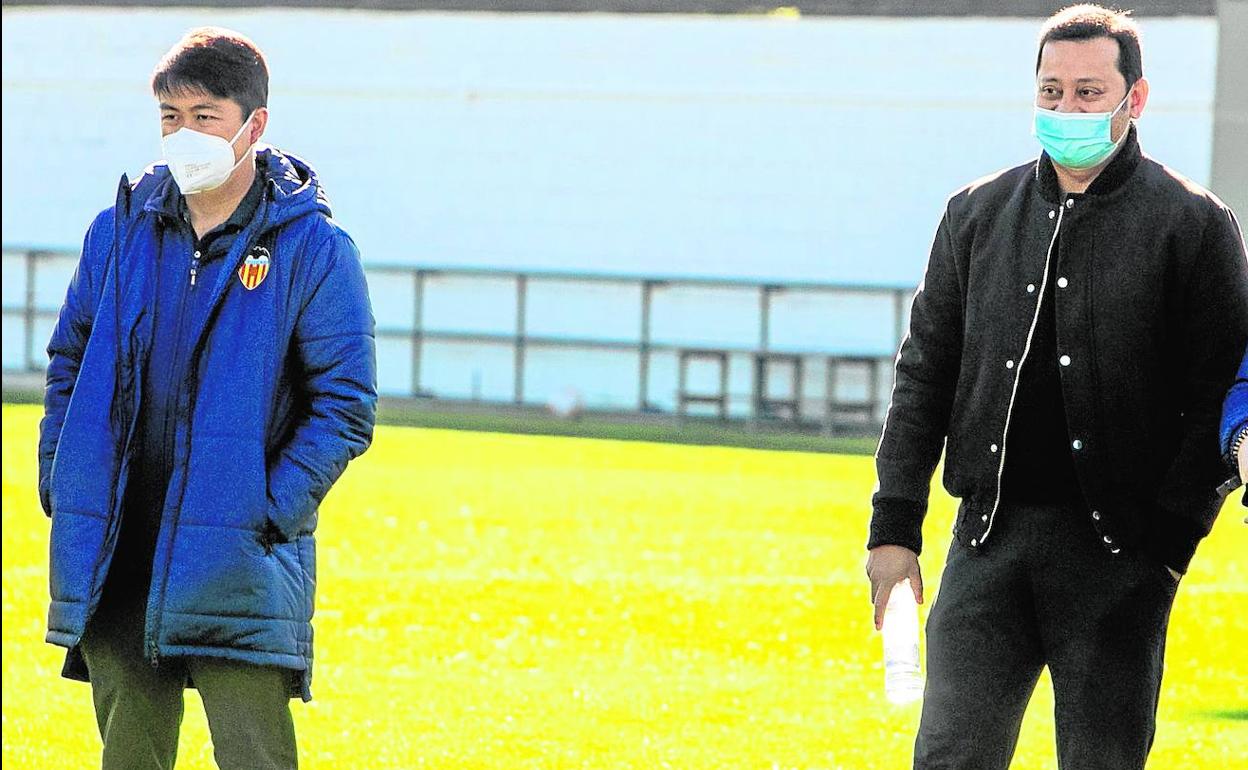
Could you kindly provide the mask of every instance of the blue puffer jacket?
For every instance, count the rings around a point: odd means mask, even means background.
[[[1246,350],[1238,371],[1237,377],[1228,394],[1224,404],[1223,417],[1221,429],[1221,443],[1223,452],[1233,466],[1236,462],[1236,458],[1230,456],[1230,446],[1234,437],[1248,425],[1248,350]],[[1248,505],[1248,496],[1244,500]],[[1248,484],[1248,479],[1243,480]]]
[[[145,654],[155,663],[167,655],[220,657],[303,672],[297,692],[309,699],[316,558],[314,539],[318,505],[345,468],[371,441],[376,401],[373,320],[359,254],[349,236],[334,223],[313,171],[304,162],[268,147],[256,155],[265,190],[251,223],[236,237],[222,267],[200,286],[202,311],[187,315],[185,380],[172,424],[168,487],[157,537],[145,627]],[[97,607],[116,543],[124,494],[138,450],[135,438],[145,367],[152,344],[157,260],[168,232],[163,218],[177,189],[164,165],[152,166],[133,186],[123,177],[115,206],[103,212],[91,227],[49,347],[45,413],[40,432],[40,494],[51,518],[49,642],[67,647],[66,676],[85,678],[77,648],[89,618]],[[268,274],[250,291],[243,284],[241,270],[263,257],[268,259]]]

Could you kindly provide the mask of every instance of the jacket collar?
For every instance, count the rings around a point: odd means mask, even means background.
[[[166,167],[159,167],[163,173],[158,184],[147,199],[144,209],[157,214],[167,220],[176,221],[187,218],[185,198],[173,177],[168,172]],[[249,203],[249,198],[263,190],[266,180],[266,169],[257,160],[255,179],[236,211]]]
[[[271,205],[265,206],[265,227],[277,226],[311,213],[319,212],[327,217],[331,216],[329,203],[315,173],[307,163],[298,157],[283,153],[267,145],[261,145],[256,152],[257,175],[262,181],[263,199],[267,199]],[[162,162],[148,167],[142,177],[133,184],[133,199],[142,202],[142,211],[175,220],[181,217],[182,195],[166,166]]]
[[[257,168],[255,179],[245,195],[227,220],[218,227],[224,232],[239,232],[247,226],[255,214],[263,197],[266,181]],[[176,195],[177,217],[190,222],[190,215],[184,195]],[[167,215],[162,210],[162,215]]]
[[[1136,126],[1132,123],[1122,147],[1112,160],[1092,182],[1085,194],[1090,195],[1106,195],[1120,188],[1132,175],[1143,155],[1139,145]],[[1042,153],[1035,166],[1035,175],[1042,197],[1049,202],[1056,204],[1060,203],[1064,196],[1051,160],[1046,151]]]

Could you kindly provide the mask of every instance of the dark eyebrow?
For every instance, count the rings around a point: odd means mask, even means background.
[[[1080,78],[1075,81],[1078,84],[1104,84],[1105,80],[1098,78],[1092,78]],[[1041,80],[1042,83],[1060,83],[1060,79],[1053,77],[1048,77]]]
[[[188,108],[192,111],[217,110],[222,109],[219,105],[212,103],[199,103]],[[164,102],[160,102],[160,110],[171,110],[175,111],[178,109],[171,104]]]

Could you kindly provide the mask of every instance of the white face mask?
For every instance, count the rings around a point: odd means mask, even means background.
[[[183,195],[209,191],[221,186],[240,165],[251,156],[250,151],[244,153],[238,161],[234,160],[233,145],[248,127],[255,112],[252,112],[231,140],[197,131],[184,127],[162,138],[162,146],[164,158]]]

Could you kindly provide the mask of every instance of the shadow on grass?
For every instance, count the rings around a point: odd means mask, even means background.
[[[1197,712],[1197,716],[1203,719],[1215,720],[1248,721],[1248,708],[1236,708],[1234,709],[1222,709],[1206,710]]]
[[[746,424],[694,418],[679,421],[673,416],[636,415],[598,416],[591,414],[575,419],[558,419],[540,410],[474,409],[453,410],[433,408],[407,400],[382,398],[379,403],[378,418],[379,423],[414,427],[590,438],[684,444],[729,446],[770,450],[865,455],[874,454],[876,443],[875,435],[833,435],[787,430],[781,424],[750,429]]]
[[[378,423],[429,428],[685,444],[727,446],[768,450],[863,455],[871,455],[875,452],[877,436],[873,430],[855,435],[825,435],[816,432],[785,429],[784,424],[762,425],[752,429],[742,421],[730,422],[693,418],[681,421],[670,415],[623,414],[612,417],[588,415],[582,419],[557,419],[539,408],[523,410],[435,406],[408,399],[382,398],[378,405]],[[3,392],[4,404],[42,404],[42,393],[31,387],[6,386]]]

